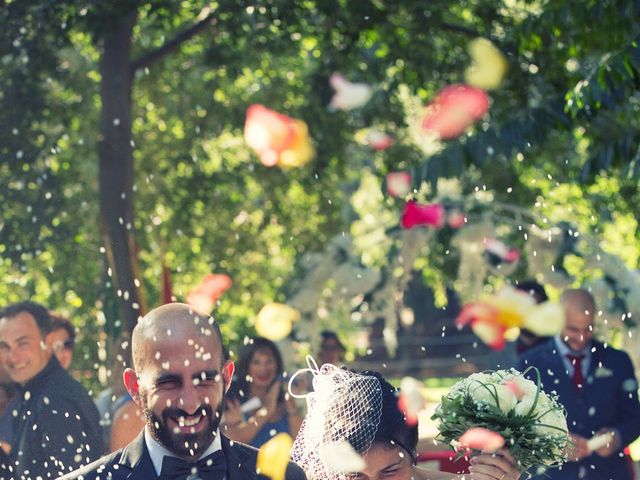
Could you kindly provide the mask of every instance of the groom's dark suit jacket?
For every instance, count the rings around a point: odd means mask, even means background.
[[[555,340],[552,338],[520,356],[518,370],[522,371],[532,364],[539,369],[544,390],[549,393],[556,392],[560,402],[567,410],[567,420],[569,431],[587,438],[591,437],[601,428],[615,428],[621,436],[624,447],[640,436],[640,404],[638,400],[638,388],[631,360],[627,354],[596,341],[592,342],[592,356],[584,386],[580,392],[576,391],[570,375],[574,372],[568,373],[556,348]],[[621,450],[608,457],[603,458],[594,453],[579,462],[568,462],[559,469],[551,469],[542,476],[533,478],[547,480],[630,480],[629,467]],[[535,382],[535,378],[530,372],[529,377]]]
[[[152,480],[158,478],[144,440],[144,431],[127,446],[60,478],[59,480],[125,480]],[[236,442],[232,442],[222,434],[221,443],[227,465],[226,480],[265,480],[265,477],[256,473],[256,462],[258,450],[250,446]],[[286,471],[286,480],[306,480],[305,474],[297,464],[290,462]]]

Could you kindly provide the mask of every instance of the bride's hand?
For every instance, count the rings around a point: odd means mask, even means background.
[[[516,480],[520,478],[521,471],[516,467],[517,463],[515,459],[507,449],[503,448],[493,453],[483,453],[477,456],[471,458],[469,470],[471,475],[470,478],[473,480]]]

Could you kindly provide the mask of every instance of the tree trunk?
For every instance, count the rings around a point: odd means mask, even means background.
[[[104,36],[100,64],[101,81],[100,90],[102,106],[98,143],[100,212],[102,234],[112,278],[118,296],[119,310],[123,329],[130,332],[136,324],[139,316],[144,310],[138,274],[134,224],[134,168],[132,139],[131,102],[133,75],[130,59],[133,28],[138,18],[135,11],[125,16]]]

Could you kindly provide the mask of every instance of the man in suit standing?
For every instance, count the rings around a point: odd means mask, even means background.
[[[9,442],[11,449],[9,457],[4,459],[0,468],[0,479],[49,479],[67,473],[99,457],[103,452],[102,438],[99,432],[99,414],[91,398],[83,387],[64,370],[52,352],[52,321],[48,310],[41,305],[27,300],[3,308],[0,312],[0,363],[11,379],[19,387],[16,401],[5,415],[9,415],[11,435]]]
[[[260,475],[256,472],[257,449],[236,442],[232,442],[218,431],[225,397],[233,373],[233,363],[225,360],[219,326],[212,318],[184,304],[172,303],[154,309],[141,319],[133,331],[132,340],[133,369],[129,368],[122,374],[126,388],[146,418],[145,428],[130,444],[62,478],[66,480],[77,479],[89,480],[106,479],[159,479],[254,480]],[[290,462],[286,469],[286,480],[305,480],[305,476],[299,466]]]
[[[640,436],[640,405],[638,401],[638,387],[632,363],[628,355],[593,339],[593,322],[596,308],[592,295],[585,290],[567,290],[561,298],[565,313],[565,325],[561,334],[526,352],[520,358],[518,369],[522,370],[531,365],[537,367],[541,375],[543,387],[546,392],[556,392],[567,413],[568,425],[573,445],[569,454],[569,462],[559,469],[547,471],[543,478],[558,480],[628,480],[632,478],[623,448]],[[589,440],[594,436],[607,440],[594,445]]]

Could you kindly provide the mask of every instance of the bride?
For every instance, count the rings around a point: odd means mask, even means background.
[[[356,373],[329,365],[323,365],[320,370],[314,372],[314,392],[307,395],[308,411],[291,452],[292,459],[302,467],[310,480],[517,480],[521,475],[515,466],[516,462],[505,448],[493,454],[480,454],[470,460],[469,474],[460,475],[423,469],[416,465],[416,448],[418,440],[418,427],[406,425],[404,412],[398,408],[397,389],[388,383],[380,374],[373,372]]]

